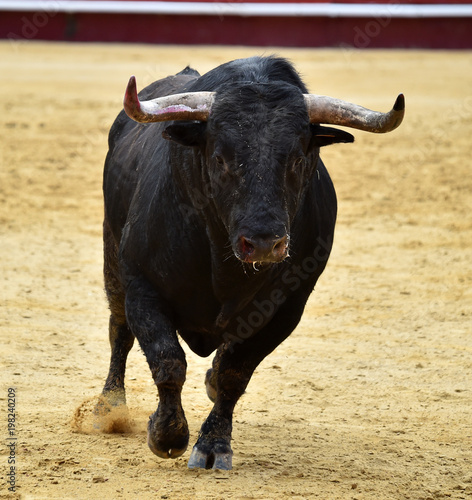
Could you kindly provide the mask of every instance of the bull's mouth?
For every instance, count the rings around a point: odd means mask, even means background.
[[[285,235],[281,237],[277,236],[273,237],[252,237],[240,236],[237,241],[234,250],[235,256],[240,260],[255,267],[263,266],[268,264],[279,263],[286,259],[289,254],[289,236]]]

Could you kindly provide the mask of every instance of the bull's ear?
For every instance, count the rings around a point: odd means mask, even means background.
[[[163,138],[170,140],[182,145],[192,147],[197,147],[202,146],[205,140],[206,122],[176,122],[165,129],[162,134]]]
[[[354,142],[354,136],[349,133],[342,130],[337,129],[318,125],[311,125],[312,129],[312,137],[310,145],[312,147],[321,147],[333,144],[340,143],[350,143]]]

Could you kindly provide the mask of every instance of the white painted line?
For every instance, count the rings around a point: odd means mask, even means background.
[[[331,3],[243,3],[209,2],[143,1],[122,1],[102,0],[98,1],[70,0],[0,0],[0,11],[33,12],[98,13],[121,14],[153,14],[196,15],[254,17],[338,17],[373,18],[383,17],[394,18],[441,18],[472,17],[472,4],[353,4]]]

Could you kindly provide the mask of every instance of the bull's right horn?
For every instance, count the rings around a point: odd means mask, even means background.
[[[355,104],[335,98],[310,94],[305,94],[304,97],[311,123],[317,123],[339,125],[376,133],[384,133],[392,131],[400,125],[404,116],[405,106],[405,102],[403,94],[399,94],[391,111],[386,113],[378,112],[367,109]]]
[[[214,92],[193,92],[171,95],[157,98],[145,101],[140,101],[137,94],[136,80],[133,75],[129,80],[124,99],[124,108],[127,115],[134,120],[141,123],[161,122],[179,120],[190,120],[207,121],[214,98]]]

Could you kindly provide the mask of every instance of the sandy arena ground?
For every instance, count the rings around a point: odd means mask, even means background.
[[[398,92],[405,92],[407,105],[406,122],[395,132],[381,136],[356,131],[356,144],[327,148],[321,153],[335,182],[339,199],[339,215],[334,252],[296,332],[259,366],[235,413],[233,472],[187,470],[190,448],[179,460],[159,460],[146,447],[146,423],[156,406],[156,392],[142,353],[135,346],[128,361],[127,388],[133,431],[123,434],[95,434],[90,425],[90,411],[103,385],[108,366],[107,309],[102,288],[101,179],[108,130],[120,107],[128,76],[136,74],[139,88],[190,63],[202,72],[230,59],[274,51],[261,49],[19,43],[0,43],[0,161],[1,371],[0,376],[1,498],[42,499],[376,499],[464,499],[472,497],[472,180],[471,157],[472,117],[472,52],[276,50],[296,63],[313,93],[332,95],[380,110],[389,110]],[[205,394],[203,376],[211,360],[188,354],[188,376],[183,398],[193,443],[211,405]],[[8,495],[7,389],[16,388],[16,494]]]

